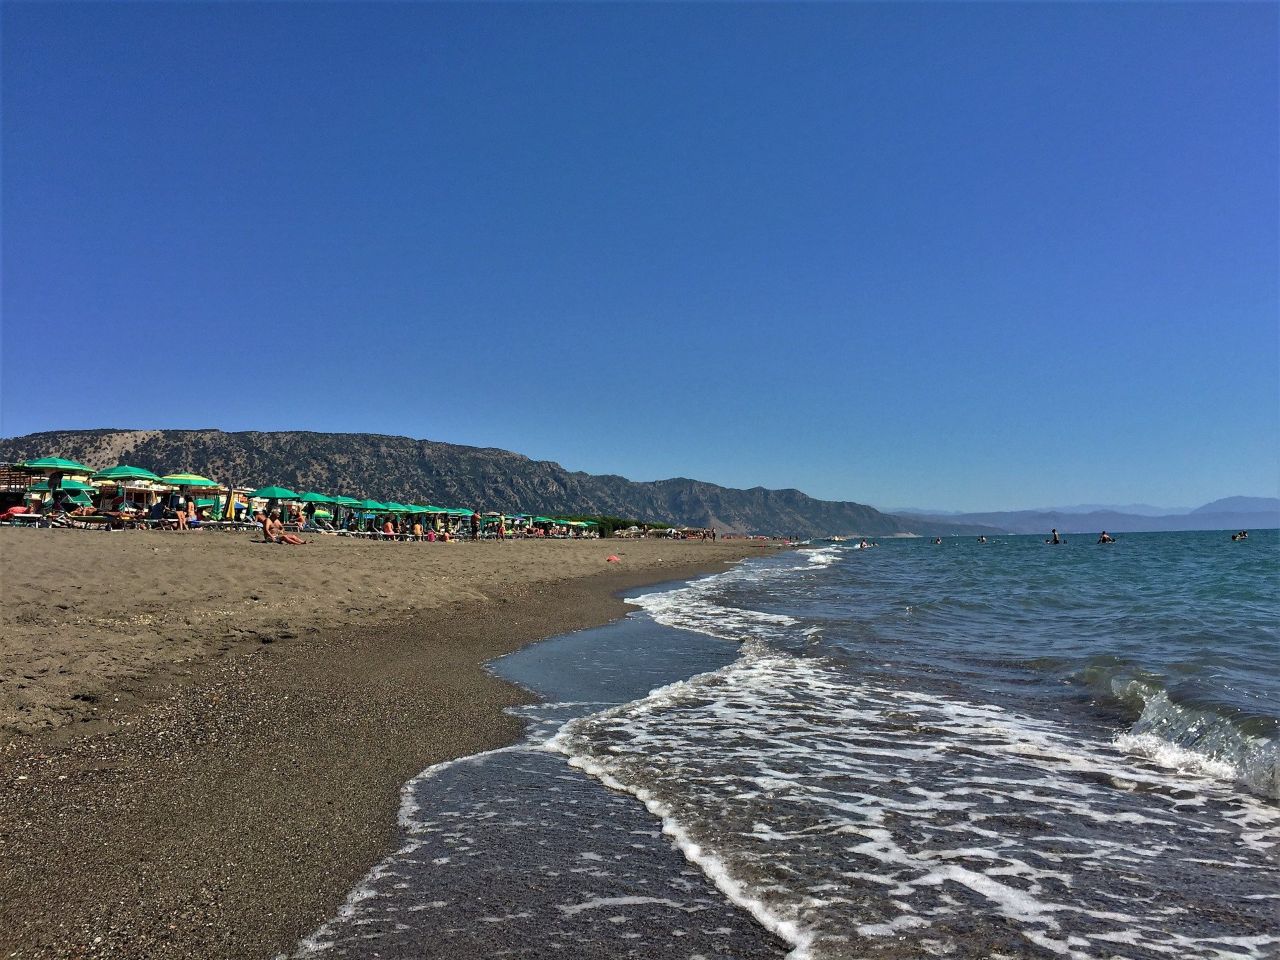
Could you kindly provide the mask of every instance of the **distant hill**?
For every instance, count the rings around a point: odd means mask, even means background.
[[[558,464],[499,449],[473,447],[393,436],[299,432],[225,432],[217,430],[101,430],[50,431],[0,441],[0,461],[8,462],[48,455],[70,458],[99,469],[123,462],[163,474],[187,470],[244,486],[279,484],[293,489],[505,511],[556,514],[606,514],[679,525],[713,526],[725,532],[820,536],[832,534],[879,536],[909,533],[911,527],[864,504],[816,500],[797,490],[733,489],[682,477],[649,483],[569,471]]]
[[[1280,498],[1228,497],[1187,512],[1158,515],[1133,514],[1114,510],[1101,510],[1079,513],[1064,509],[948,514],[936,518],[925,515],[899,515],[901,520],[926,532],[933,521],[945,525],[964,523],[993,526],[1009,533],[1043,533],[1055,528],[1064,533],[1129,532],[1150,532],[1194,530],[1266,529],[1280,527]]]
[[[1125,504],[1121,505],[1105,504],[1080,504],[1081,505],[1041,508],[1038,512],[1066,513],[1073,514],[1112,513],[1139,516],[1163,516],[1184,515],[1191,512],[1189,508],[1179,507],[1163,507],[1147,504]]]
[[[1256,497],[1234,496],[1217,500],[1191,511],[1194,514],[1253,513],[1280,515],[1280,498],[1270,497]]]

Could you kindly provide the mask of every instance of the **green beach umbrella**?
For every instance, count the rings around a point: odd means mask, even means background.
[[[60,458],[46,457],[23,461],[15,465],[19,469],[34,472],[57,472],[91,474],[93,469],[78,462]]]
[[[406,505],[395,502],[389,502],[385,504],[387,510],[396,513],[405,513],[410,512],[410,508]]]
[[[300,496],[293,491],[277,486],[268,486],[256,490],[249,494],[250,498],[274,500],[297,500]]]
[[[96,480],[114,481],[125,480],[144,480],[154,482],[161,482],[161,478],[152,472],[143,468],[127,465],[118,465],[95,473],[91,479]]]
[[[338,502],[337,498],[334,498],[327,495],[315,492],[305,492],[296,496],[300,502],[307,503],[333,503]]]
[[[344,506],[357,506],[362,502],[358,499],[346,496],[335,496],[332,501],[333,503]]]
[[[216,487],[220,484],[215,481],[202,476],[189,473],[177,473],[163,476],[160,482],[177,487]]]
[[[97,489],[95,486],[76,480],[63,480],[61,484],[61,490],[78,492],[93,491]],[[49,484],[48,480],[41,480],[31,486],[29,489],[35,492],[49,492]]]

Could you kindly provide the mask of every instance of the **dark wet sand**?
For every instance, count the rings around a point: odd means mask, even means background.
[[[725,559],[762,552],[758,545],[668,545],[644,562],[648,550],[629,553],[632,569],[542,579],[518,574],[499,590],[504,556],[481,543],[467,561],[488,566],[488,598],[448,602],[374,626],[297,624],[297,633],[224,648],[180,675],[164,669],[129,678],[130,695],[114,713],[110,684],[94,689],[100,711],[86,734],[70,736],[64,729],[10,738],[0,758],[0,957],[266,958],[290,949],[340,904],[348,891],[393,845],[401,785],[431,763],[509,743],[519,726],[501,710],[524,694],[484,672],[482,662],[540,638],[603,623],[626,612],[618,590],[722,569]]]

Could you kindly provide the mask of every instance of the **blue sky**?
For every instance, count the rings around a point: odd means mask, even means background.
[[[798,487],[813,495],[892,507],[1011,508],[1083,502],[1197,504],[1223,495],[1280,493],[1279,261],[1276,4],[171,4],[5,4],[3,8],[3,344],[0,434],[89,426],[368,431],[509,448],[578,469],[649,479],[685,475],[736,486]]]

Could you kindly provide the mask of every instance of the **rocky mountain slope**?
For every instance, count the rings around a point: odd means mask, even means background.
[[[99,469],[122,462],[163,473],[188,471],[244,486],[279,484],[293,489],[516,512],[604,514],[689,526],[713,526],[728,532],[818,536],[832,534],[880,536],[910,532],[904,522],[859,503],[816,500],[796,490],[734,489],[684,478],[647,482],[569,471],[550,461],[535,461],[513,452],[383,435],[294,432],[226,432],[211,430],[83,430],[47,432],[0,440],[0,463],[42,456],[63,456]]]

